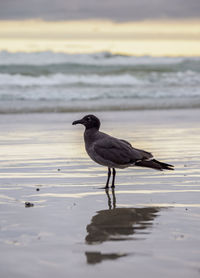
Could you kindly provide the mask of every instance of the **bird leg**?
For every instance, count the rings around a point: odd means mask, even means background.
[[[113,169],[113,173],[112,186],[110,187],[115,188],[115,179],[116,171],[114,167]]]
[[[109,167],[108,170],[108,175],[106,184],[105,189],[109,188],[109,182],[111,174],[111,171]]]

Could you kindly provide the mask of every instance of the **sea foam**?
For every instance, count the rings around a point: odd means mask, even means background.
[[[200,101],[200,57],[195,57],[191,58],[187,57],[152,57],[146,56],[142,57],[115,55],[110,53],[78,54],[74,55],[62,53],[45,52],[33,53],[11,53],[4,51],[0,53],[0,112],[4,113],[17,111],[11,103],[17,103],[18,111],[35,112],[39,106],[44,111],[55,111],[87,110],[91,108],[103,110],[122,109],[131,109],[178,108],[183,107],[188,108],[195,107],[199,107]]]

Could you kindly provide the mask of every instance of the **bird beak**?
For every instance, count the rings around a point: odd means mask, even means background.
[[[82,119],[80,120],[74,121],[72,124],[72,125],[83,124],[83,120]]]

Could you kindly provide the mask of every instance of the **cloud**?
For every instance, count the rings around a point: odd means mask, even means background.
[[[54,1],[44,0],[0,0],[0,20],[10,19],[29,19],[40,18],[46,20],[71,20],[97,18],[103,18],[121,21],[139,20],[148,19],[171,18],[200,18],[200,0],[103,0],[99,1],[89,0],[58,0]]]

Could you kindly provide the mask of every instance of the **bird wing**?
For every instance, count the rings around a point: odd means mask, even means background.
[[[137,161],[142,159],[143,157],[139,150],[135,149],[131,146],[131,144],[126,141],[115,138],[110,136],[105,136],[101,139],[96,141],[94,145],[94,149],[95,153],[104,159],[112,162],[119,165],[124,165],[134,163]]]
[[[121,142],[123,142],[129,146],[136,151],[140,152],[140,153],[142,156],[142,160],[147,159],[153,158],[153,155],[149,152],[139,149],[133,148],[131,144],[127,141],[123,139],[120,139]]]
[[[123,139],[120,139],[120,141],[126,144],[131,147],[133,146],[127,141]]]
[[[153,156],[150,152],[149,152],[139,149],[133,148],[133,149],[138,151],[138,153],[139,151],[142,156],[142,160],[148,160],[154,157]]]

